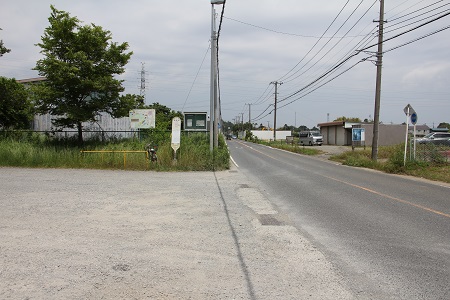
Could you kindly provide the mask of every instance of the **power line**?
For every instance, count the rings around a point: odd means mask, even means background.
[[[332,47],[317,61],[305,71],[290,80],[286,81],[286,80],[290,78],[295,74],[299,72],[299,71],[304,68],[301,68],[296,72],[290,76],[285,79],[286,82],[290,82],[304,74],[316,65],[338,45],[343,39],[342,38]],[[346,36],[361,20],[369,11],[374,5],[377,1],[375,1],[366,11],[350,29],[346,32],[344,36]],[[365,0],[362,0],[358,6],[354,9],[352,13],[339,28],[336,32],[337,35],[337,33],[345,24],[356,11],[362,3]],[[305,66],[315,58],[324,48],[328,43],[328,41],[305,65]]]
[[[245,25],[259,29],[267,31],[278,34],[306,38],[323,39],[321,38],[330,39],[337,38],[341,38],[340,36],[336,37],[328,36],[320,36],[308,35],[292,33],[285,32],[267,28],[262,26],[256,25],[246,22],[232,18],[223,16],[225,17],[223,18]],[[350,36],[353,37],[355,36]]]
[[[384,43],[391,40],[392,40],[401,36],[408,33],[418,29],[424,26],[434,22],[447,16],[450,15],[450,12],[448,12],[438,17],[419,25],[403,32],[386,39],[381,42]],[[364,48],[357,51],[364,51],[378,45],[380,43],[377,43]]]
[[[410,41],[394,47],[389,49],[383,52],[386,53],[402,47],[408,45],[412,43],[420,40],[435,34],[448,29],[450,28],[450,25],[435,31],[422,36],[418,38],[414,39]]]
[[[288,77],[285,77],[294,70],[311,52],[316,46],[322,38],[328,31],[340,15],[343,11],[349,2],[349,0],[348,0],[341,9],[338,14],[333,20],[329,26],[326,29],[322,35],[311,48],[306,54],[292,69],[288,71],[285,75],[281,76],[279,80],[285,80],[289,79],[292,75]],[[294,76],[298,71],[293,74]]]
[[[208,47],[205,53],[199,68],[193,81],[187,96],[182,107],[181,111],[184,111],[185,106],[189,97],[191,93],[195,83],[197,79],[204,62],[208,53],[210,49],[210,44],[209,42]]]

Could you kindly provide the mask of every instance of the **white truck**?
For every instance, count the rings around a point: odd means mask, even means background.
[[[317,145],[321,146],[323,143],[323,138],[320,132],[318,131],[303,131],[299,133],[299,144],[304,145],[311,145],[309,146]]]

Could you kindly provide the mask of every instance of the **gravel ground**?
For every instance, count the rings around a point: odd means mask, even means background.
[[[347,288],[342,277],[316,248],[292,226],[286,216],[279,214],[266,195],[235,169],[221,172],[163,173],[118,171],[0,168],[0,299],[354,299],[353,295]]]

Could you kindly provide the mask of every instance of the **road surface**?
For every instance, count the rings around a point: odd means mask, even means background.
[[[344,275],[348,284],[358,299],[450,299],[450,186],[446,184],[432,183],[428,181],[387,174],[365,169],[348,167],[339,164],[237,140],[228,141],[231,155],[240,172],[258,185],[277,210],[287,215],[296,228],[312,242]]]

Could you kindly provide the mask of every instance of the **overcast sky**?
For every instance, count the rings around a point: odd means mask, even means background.
[[[276,81],[283,82],[278,88],[277,128],[285,124],[310,127],[344,116],[372,120],[374,112],[376,70],[374,53],[376,46],[360,51],[355,51],[377,44],[376,28],[380,7],[379,0],[227,0],[219,38],[219,60],[222,118],[229,122],[241,116],[248,122],[250,103],[252,122],[273,126],[274,85],[269,83]],[[40,49],[36,46],[49,23],[50,4],[75,16],[86,24],[93,23],[111,31],[114,42],[128,42],[133,55],[122,77],[127,93],[140,94],[141,63],[144,63],[146,74],[146,104],[158,102],[174,110],[186,112],[209,112],[210,94],[210,54],[208,50],[211,33],[211,3],[206,0],[184,0],[176,2],[157,0],[108,1],[104,0],[38,0],[0,0],[0,38],[11,52],[0,58],[0,76],[22,79],[39,76],[37,72],[32,70],[40,56]],[[441,30],[450,25],[450,4],[448,0],[388,0],[385,5],[385,37],[384,50],[383,67],[380,120],[384,123],[401,123],[407,121],[403,109],[409,102],[418,114],[418,124],[437,125],[441,122],[450,123],[450,29]],[[218,29],[223,5],[215,5]],[[415,40],[431,33],[427,38]]]

